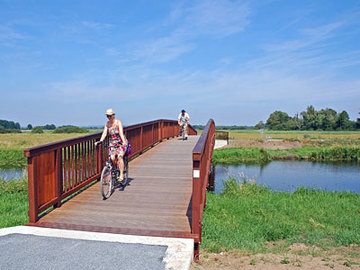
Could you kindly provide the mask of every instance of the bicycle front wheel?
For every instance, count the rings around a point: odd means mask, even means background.
[[[107,166],[105,166],[102,171],[101,176],[100,187],[101,185],[101,193],[103,197],[104,200],[110,197],[110,196],[112,192],[113,184],[112,179],[111,168]]]

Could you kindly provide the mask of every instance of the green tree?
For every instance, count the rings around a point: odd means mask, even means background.
[[[264,129],[265,127],[265,123],[264,125],[263,121],[258,121],[260,122],[255,125],[255,129]]]
[[[28,130],[32,130],[32,128],[33,128],[31,124],[28,124],[27,127]]]
[[[322,124],[323,116],[318,113],[312,105],[308,106],[305,112],[302,112],[300,113],[303,119],[303,128],[301,129],[310,130],[317,130]]]
[[[300,130],[301,129],[303,124],[303,119],[299,116],[299,112],[298,114],[297,112],[293,118],[294,124],[295,124],[295,128],[296,130]]]
[[[286,129],[287,125],[287,123],[291,118],[287,113],[280,111],[276,111],[272,113],[267,120],[266,124],[269,126],[269,129],[276,130],[282,130]]]
[[[355,128],[360,129],[360,118],[357,118],[355,125]],[[360,115],[360,112],[359,113]]]
[[[41,126],[37,126],[32,129],[32,133],[43,133],[44,132],[42,127]]]
[[[319,111],[317,115],[317,119],[319,119],[317,128],[319,129],[326,130],[334,130],[336,129],[337,113],[335,110],[328,108],[327,108]]]
[[[53,124],[45,124],[47,125],[43,126],[43,129],[46,130],[55,130],[56,128],[57,127]]]
[[[336,123],[336,129],[349,129],[351,125],[351,123],[350,118],[348,113],[344,110],[338,115]]]
[[[2,120],[0,120],[0,125],[4,127],[6,129],[19,129],[20,131],[20,124],[18,122],[16,123],[12,121]]]

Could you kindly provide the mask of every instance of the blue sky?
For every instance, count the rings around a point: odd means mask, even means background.
[[[105,122],[104,112],[111,106],[125,125],[162,118],[175,119],[182,108],[188,110],[193,124],[205,124],[210,117],[218,124],[254,125],[261,120],[265,121],[272,111],[281,110],[293,115],[306,109],[307,105],[314,105],[316,109],[329,107],[339,111],[346,110],[353,120],[359,117],[360,101],[360,1],[317,0],[279,1],[274,0],[242,1],[76,1],[64,0],[40,1],[0,0],[0,118],[20,122],[21,126],[50,124],[99,125]]]

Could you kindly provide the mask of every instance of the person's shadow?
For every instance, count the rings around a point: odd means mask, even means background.
[[[135,179],[133,178],[128,178],[126,182],[126,184],[120,183],[117,182],[115,185],[115,189],[118,189],[120,191],[124,191],[126,187],[131,185],[131,182]]]

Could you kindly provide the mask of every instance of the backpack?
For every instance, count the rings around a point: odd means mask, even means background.
[[[132,148],[132,147],[129,141],[128,142],[128,143],[125,155],[128,156],[131,154]]]

